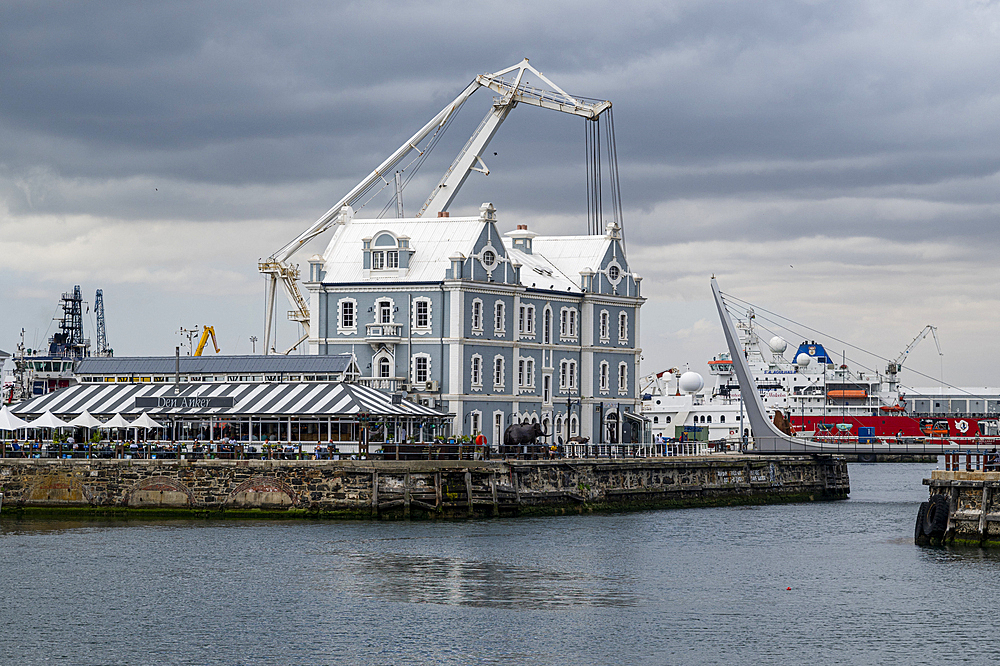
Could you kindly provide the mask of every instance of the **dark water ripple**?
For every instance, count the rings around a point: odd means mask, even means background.
[[[852,500],[831,504],[688,510],[615,515],[443,523],[275,522],[20,522],[0,518],[0,564],[4,591],[0,609],[0,665],[11,664],[792,664],[990,664],[1000,662],[991,620],[1000,594],[1000,554],[978,550],[923,549],[912,546],[912,523],[927,490],[920,482],[934,465],[851,465]]]

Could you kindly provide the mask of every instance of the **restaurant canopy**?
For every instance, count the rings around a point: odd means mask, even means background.
[[[338,415],[347,416],[365,413],[378,416],[419,417],[441,418],[449,415],[436,409],[406,400],[393,400],[393,394],[358,384],[337,382],[306,382],[302,383],[198,383],[182,385],[177,394],[173,385],[133,384],[76,385],[25,401],[11,410],[18,415],[33,415],[48,411],[62,415],[76,415],[86,410],[95,415],[134,414],[148,412],[160,419],[169,416],[297,416],[301,417]]]

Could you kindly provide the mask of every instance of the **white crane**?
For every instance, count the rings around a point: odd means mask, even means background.
[[[340,220],[353,216],[353,206],[380,181],[388,185],[386,177],[414,149],[422,155],[428,148],[420,149],[419,144],[433,133],[437,133],[466,100],[479,88],[486,87],[499,94],[488,113],[428,198],[417,215],[433,217],[448,208],[472,170],[489,175],[489,170],[482,158],[482,153],[508,114],[519,102],[572,114],[593,120],[612,106],[610,101],[588,102],[572,97],[529,64],[527,57],[520,63],[495,73],[478,75],[470,85],[305,231],[276,252],[268,259],[259,263],[259,269],[268,279],[264,345],[265,355],[272,349],[271,332],[277,286],[280,281],[293,308],[287,318],[302,325],[303,336],[284,353],[289,353],[310,336],[310,315],[307,303],[298,286],[299,268],[288,261],[304,244],[331,228]],[[530,86],[522,79],[528,70],[553,89],[547,90]],[[509,81],[504,79],[504,75],[513,75]]]
[[[896,358],[888,364],[886,371],[890,378],[890,380],[896,376],[902,368],[902,364],[910,352],[929,334],[931,334],[935,342],[939,356],[943,356],[939,340],[936,331],[936,327],[931,325],[927,325]]]

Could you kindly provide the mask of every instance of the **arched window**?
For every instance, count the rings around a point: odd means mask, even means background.
[[[726,419],[725,415],[720,415],[719,419],[720,423],[725,423]]]
[[[389,359],[385,357],[383,357],[378,360],[378,373],[379,378],[389,378],[390,376],[391,363]]]

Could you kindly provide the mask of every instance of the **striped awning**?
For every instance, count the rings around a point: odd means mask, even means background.
[[[445,417],[447,413],[405,400],[393,405],[391,393],[355,384],[331,383],[203,383],[182,385],[181,391],[175,394],[173,384],[136,384],[76,385],[34,398],[12,407],[11,412],[23,417],[49,412],[59,415],[77,415],[86,410],[95,415],[110,416],[116,413],[131,414],[146,412],[155,415],[202,415],[219,414],[235,416],[345,416],[367,413],[380,416]],[[227,406],[154,406],[158,402],[201,405],[222,404]],[[172,401],[149,400],[157,398],[178,398]],[[142,405],[136,406],[137,397]]]

